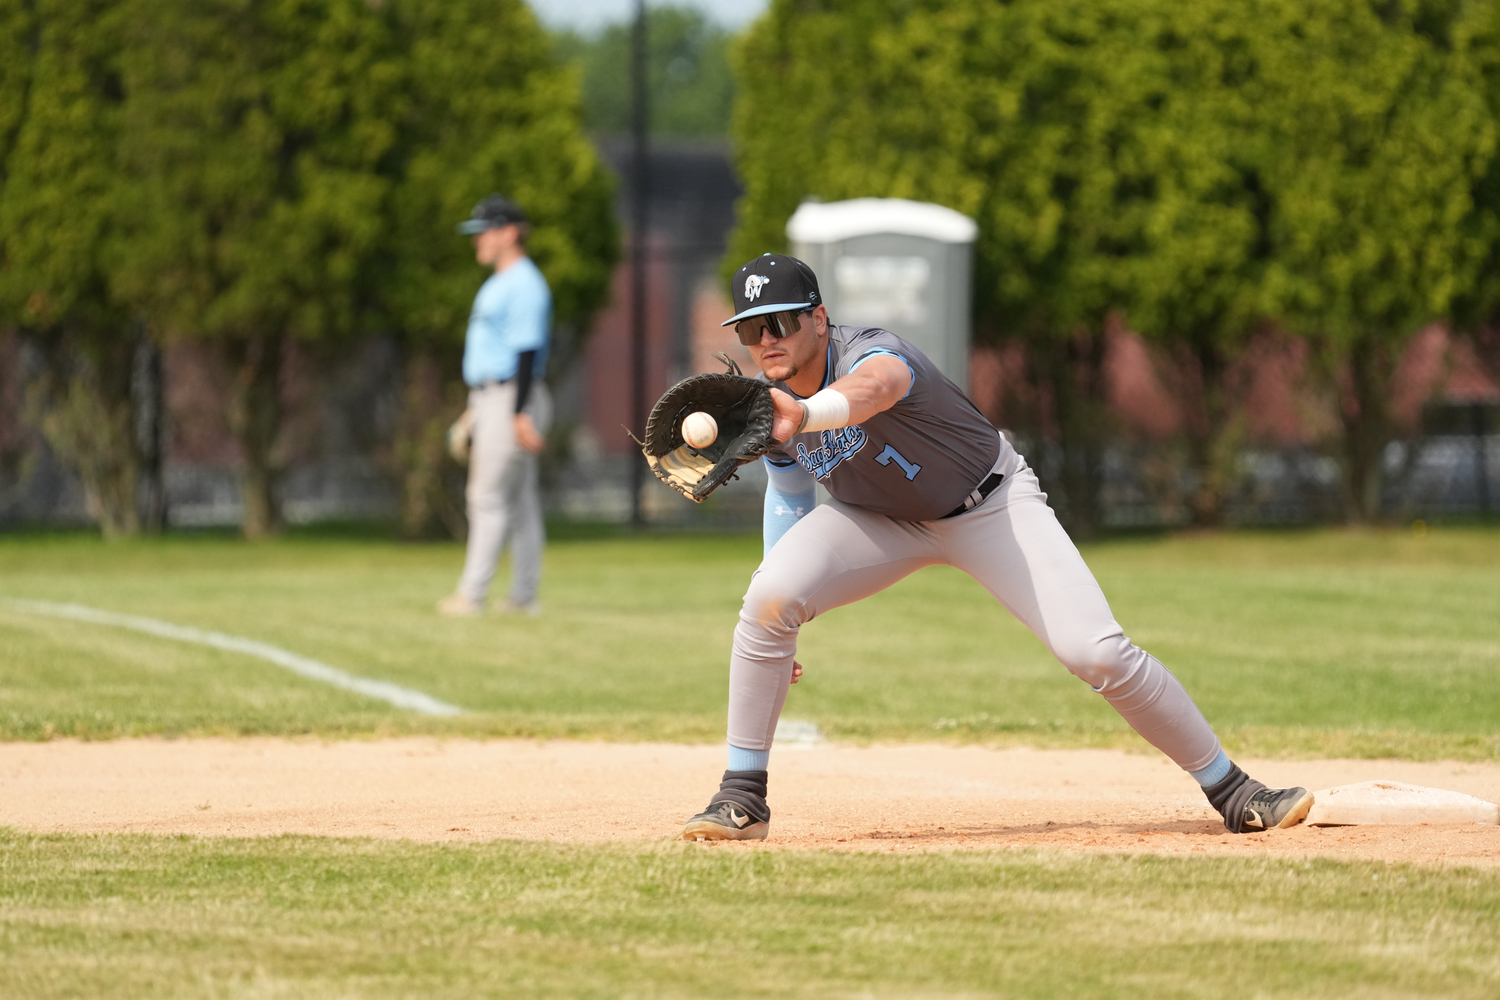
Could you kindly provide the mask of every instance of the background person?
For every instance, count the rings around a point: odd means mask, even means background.
[[[469,390],[472,430],[466,497],[469,530],[464,568],[455,592],[437,604],[440,614],[463,617],[480,615],[504,544],[509,538],[512,555],[512,585],[503,610],[536,615],[544,532],[538,485],[538,457],[545,444],[543,433],[550,418],[550,400],[543,382],[552,314],[552,297],[545,278],[525,252],[527,221],[522,208],[496,193],[482,200],[456,231],[472,236],[477,263],[494,268],[475,298],[465,342],[463,376]]]

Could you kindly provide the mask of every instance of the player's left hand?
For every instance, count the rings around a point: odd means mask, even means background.
[[[792,684],[797,683],[803,672],[803,666],[798,662],[794,660],[791,681]]]
[[[636,439],[654,475],[694,502],[704,501],[713,491],[736,476],[738,468],[763,456],[778,444],[773,435],[773,423],[778,419],[771,389],[764,381],[743,376],[736,362],[724,355],[717,355],[730,369],[723,373],[702,373],[676,383],[656,402],[647,421],[644,440]],[[712,417],[718,426],[718,436],[702,448],[689,447],[680,430],[686,418],[697,411]]]
[[[514,424],[515,435],[518,445],[526,451],[533,454],[539,454],[545,449],[545,439],[536,428],[530,415],[524,412],[516,414]]]
[[[773,404],[773,414],[772,437],[776,442],[786,442],[803,422],[804,412],[802,404],[793,396],[772,386],[770,392]]]

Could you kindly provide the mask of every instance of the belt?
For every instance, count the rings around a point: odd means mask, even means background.
[[[968,495],[960,505],[940,519],[947,519],[964,513],[976,507],[996,489],[1004,480],[1004,475],[993,471],[980,485]]]

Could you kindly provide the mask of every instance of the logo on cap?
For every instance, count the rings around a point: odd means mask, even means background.
[[[747,301],[753,301],[758,298],[762,290],[770,281],[769,277],[758,275],[751,275],[746,279],[745,288],[745,296]]]

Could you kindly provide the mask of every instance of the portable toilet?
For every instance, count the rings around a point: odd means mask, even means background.
[[[935,204],[900,199],[862,198],[830,203],[804,202],[788,220],[787,231],[793,255],[805,261],[815,272],[832,323],[849,326],[879,326],[915,344],[957,385],[967,392],[970,337],[972,246],[978,232],[975,222],[957,211]]]

